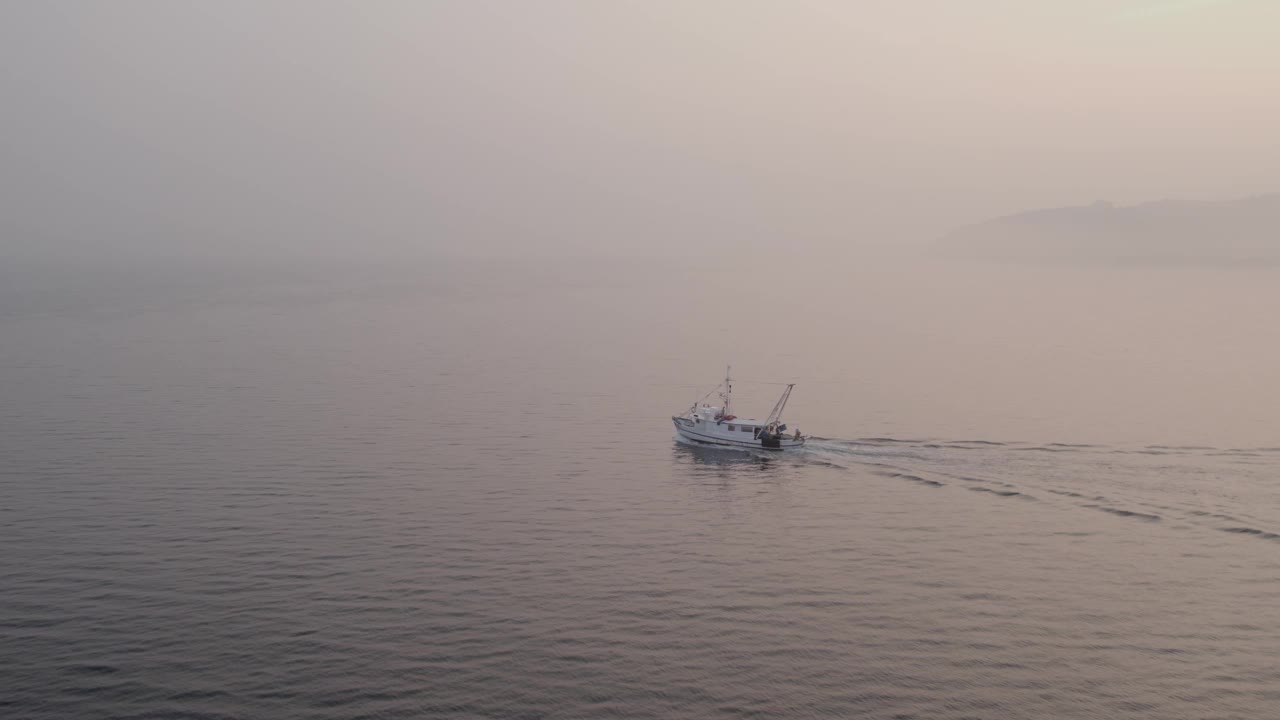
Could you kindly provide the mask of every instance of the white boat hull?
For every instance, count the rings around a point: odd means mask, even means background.
[[[673,423],[677,434],[680,438],[690,442],[716,446],[771,450],[799,449],[805,445],[805,438],[797,440],[791,437],[780,438],[779,447],[767,447],[758,439],[749,434],[729,431],[730,424],[725,423],[695,422],[686,417],[672,417]]]

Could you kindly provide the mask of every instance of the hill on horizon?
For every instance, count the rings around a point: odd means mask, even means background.
[[[1166,200],[1123,206],[1102,201],[1087,205],[1030,210],[958,228],[942,238],[939,253],[952,258],[993,260],[1146,264],[1280,264],[1280,192],[1224,202]]]

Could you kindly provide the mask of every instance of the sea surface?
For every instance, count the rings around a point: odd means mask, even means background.
[[[113,718],[1222,718],[1280,718],[1280,368],[1274,312],[1280,305],[1280,275],[1266,270],[993,267],[878,259],[772,262],[737,265],[686,261],[446,261],[338,266],[3,267],[0,279],[0,718]],[[797,382],[786,419],[815,440],[798,454],[714,450],[676,443],[669,419],[714,386],[732,362],[738,408],[766,415],[783,382]]]

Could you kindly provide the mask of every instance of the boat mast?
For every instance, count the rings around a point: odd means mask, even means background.
[[[723,395],[724,402],[722,412],[722,416],[726,416],[730,415],[731,391],[731,380],[730,376],[731,370],[731,365],[726,365],[726,375],[724,384],[725,388]]]

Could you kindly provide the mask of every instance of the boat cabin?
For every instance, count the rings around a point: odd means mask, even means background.
[[[714,426],[718,432],[730,432],[749,433],[752,438],[758,438],[761,429],[767,425],[766,421],[754,419],[740,418],[733,415],[723,415],[721,407],[706,405],[697,407],[691,418],[696,426],[704,424]]]

